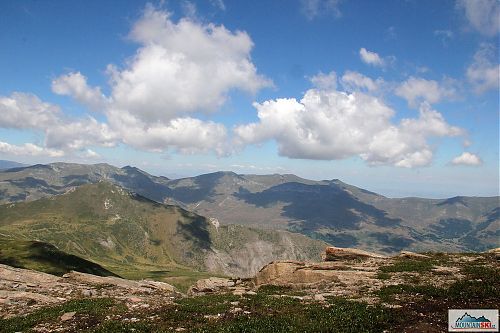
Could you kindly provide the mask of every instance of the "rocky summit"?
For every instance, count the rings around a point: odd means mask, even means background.
[[[274,261],[262,267],[252,278],[211,277],[199,280],[191,286],[186,295],[167,283],[148,280],[133,281],[113,276],[106,277],[72,271],[60,277],[35,271],[0,265],[0,332],[34,331],[39,332],[184,332],[444,332],[447,328],[447,308],[495,308],[500,297],[500,249],[476,254],[416,253],[406,252],[390,257],[355,249],[328,247],[323,254],[324,262]]]

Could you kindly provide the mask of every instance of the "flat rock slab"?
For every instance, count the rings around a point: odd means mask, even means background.
[[[133,281],[135,280],[128,280],[116,277],[103,277],[90,274],[73,271],[63,275],[63,279],[77,282],[82,283],[94,285],[104,285],[116,287],[131,290],[136,290],[144,292],[151,289],[156,290],[167,292],[174,292],[177,290],[173,286],[167,283],[155,281],[147,280]]]
[[[59,280],[59,277],[50,274],[29,270],[18,268],[11,267],[6,265],[0,264],[0,279],[3,280],[35,285],[55,283]]]

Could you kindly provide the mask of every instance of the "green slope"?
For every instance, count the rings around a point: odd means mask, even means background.
[[[190,281],[215,273],[227,275],[249,276],[268,262],[277,259],[317,260],[326,243],[284,231],[265,231],[242,227],[216,227],[203,217],[176,206],[160,204],[106,182],[100,182],[96,184],[83,185],[63,194],[28,202],[0,205],[0,233],[15,239],[28,241],[37,240],[56,245],[62,251],[93,261],[122,276],[132,278],[150,277],[185,284],[186,278]]]
[[[61,251],[51,244],[35,241],[23,241],[4,238],[0,238],[0,264],[3,264],[19,268],[30,269],[61,276],[66,273],[72,270],[101,276],[117,276],[115,274],[95,263]]]

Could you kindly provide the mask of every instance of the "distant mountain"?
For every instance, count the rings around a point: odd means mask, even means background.
[[[0,170],[11,169],[9,168],[23,167],[27,165],[25,164],[24,164],[12,161],[4,160],[0,160]]]
[[[0,234],[19,240],[37,240],[55,245],[62,251],[93,261],[120,275],[131,276],[131,271],[140,276],[141,272],[175,272],[206,271],[228,275],[250,276],[268,262],[279,259],[318,260],[321,252],[327,244],[304,236],[285,231],[261,230],[240,226],[219,226],[216,220],[210,220],[176,206],[161,204],[105,181],[72,188],[63,194],[28,202],[0,205]]]
[[[232,172],[219,172],[175,180],[150,175],[143,171],[132,167],[118,168],[104,164],[88,165],[56,163],[47,165],[39,165],[0,172],[0,200],[5,203],[26,200],[30,200],[61,193],[73,186],[105,180],[109,181],[156,201],[179,206],[207,217],[217,219],[222,225],[235,224],[268,229],[280,229],[293,231],[322,240],[337,246],[362,248],[366,250],[392,253],[405,249],[417,251],[480,251],[500,246],[500,210],[499,197],[458,197],[440,200],[417,198],[392,199],[336,180],[312,181],[292,175],[239,175]]]

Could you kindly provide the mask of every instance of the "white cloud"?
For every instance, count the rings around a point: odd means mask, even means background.
[[[386,65],[386,61],[376,53],[368,50],[364,48],[359,49],[359,54],[362,61],[367,64],[379,67],[383,67]]]
[[[49,156],[55,157],[59,156],[60,152],[68,152],[82,149],[88,145],[97,145],[108,146],[113,145],[116,139],[114,134],[107,124],[100,123],[92,117],[80,119],[73,119],[64,116],[57,106],[42,101],[35,95],[23,93],[13,93],[10,97],[0,96],[0,128],[28,129],[32,129],[45,134],[45,147],[40,147],[36,145],[24,146],[11,146],[12,153],[20,155],[24,153],[29,155],[42,154],[46,151]],[[9,148],[4,145],[4,149]]]
[[[496,51],[494,46],[490,44],[482,44],[474,56],[473,63],[467,68],[466,75],[468,80],[474,87],[475,93],[483,93],[489,90],[498,90],[499,86],[500,65],[498,62],[494,62],[498,55],[495,56]]]
[[[482,160],[476,155],[472,153],[466,152],[465,152],[460,155],[454,158],[451,162],[453,165],[460,165],[477,166],[482,164]]]
[[[214,151],[218,155],[225,155],[228,151],[225,143],[227,134],[226,128],[221,124],[210,121],[204,121],[190,117],[178,118],[173,119],[167,123],[146,124],[134,117],[127,117],[115,116],[114,113],[120,111],[111,111],[109,118],[111,126],[118,132],[122,141],[126,144],[136,148],[156,152],[161,152],[172,149],[185,154]]]
[[[31,143],[27,143],[22,145],[14,145],[4,142],[0,142],[0,153],[19,156],[19,155],[38,156],[61,157],[65,155],[64,151],[42,147]]]
[[[43,102],[35,95],[26,93],[14,92],[10,97],[4,96],[0,96],[0,127],[6,128],[27,129],[41,129],[49,127],[57,122],[61,114],[60,110],[57,106]]]
[[[440,83],[434,80],[428,80],[421,78],[411,77],[399,85],[395,90],[395,94],[407,100],[410,106],[415,107],[421,102],[424,101],[430,103],[436,103],[444,99],[453,99],[457,98],[457,90],[454,86],[455,82],[452,80],[445,80]]]
[[[341,0],[301,0],[301,9],[303,14],[305,15],[307,19],[312,20],[319,16],[324,15],[332,15],[337,18],[342,16],[342,14],[339,7]]]
[[[446,46],[447,46],[449,41],[454,37],[454,33],[450,30],[435,30],[434,33],[434,35],[440,38],[443,45]]]
[[[210,0],[210,3],[215,7],[223,11],[227,10],[225,4],[223,0]]]
[[[418,118],[404,119],[397,125],[391,122],[395,112],[377,98],[358,92],[350,94],[335,90],[310,89],[299,102],[295,98],[270,100],[260,103],[253,103],[258,112],[259,122],[235,127],[236,145],[257,144],[273,139],[278,143],[279,154],[290,158],[330,160],[359,156],[371,165],[392,165],[400,167],[412,167],[428,165],[431,161],[433,153],[427,142],[429,138],[462,135],[464,131],[446,123],[441,114],[424,104],[420,108]]]
[[[352,71],[346,71],[341,79],[342,86],[348,91],[366,90],[371,92],[379,90],[384,83],[384,80],[381,78],[374,80],[360,73]]]
[[[458,0],[457,3],[458,8],[464,11],[467,20],[472,27],[484,35],[493,36],[497,34],[500,30],[500,2],[497,0]]]
[[[87,149],[83,152],[82,157],[90,159],[96,159],[102,157],[99,154],[94,151],[90,149]]]
[[[91,117],[80,119],[74,119],[70,121],[59,122],[45,129],[45,142],[46,146],[70,151],[80,150],[90,146],[96,145],[101,146],[110,147],[115,145],[118,138],[116,134],[107,124],[99,122],[95,119]]]
[[[269,80],[258,74],[255,66],[250,59],[250,54],[253,44],[247,33],[241,31],[231,32],[221,25],[199,23],[186,18],[173,22],[170,18],[170,13],[156,9],[148,4],[143,16],[134,26],[129,37],[141,45],[133,58],[129,59],[123,70],[110,66],[112,77],[112,108],[149,123],[167,122],[179,116],[184,116],[189,113],[215,111],[224,104],[230,91],[235,89],[255,94],[261,88],[272,85]]]
[[[310,78],[311,83],[316,87],[320,89],[336,89],[337,85],[337,76],[336,74],[333,70],[331,73],[325,74],[321,72],[314,76]]]
[[[82,104],[93,110],[100,111],[105,107],[106,99],[99,87],[92,88],[88,86],[86,77],[79,72],[74,72],[62,75],[52,81],[52,91],[57,94],[70,96]]]
[[[225,103],[231,91],[238,90],[252,94],[264,87],[271,86],[272,82],[259,74],[250,58],[253,42],[245,31],[230,31],[221,25],[205,24],[196,20],[195,6],[190,2],[184,1],[184,9],[191,13],[192,18],[183,18],[176,22],[171,19],[171,14],[147,4],[142,16],[133,26],[128,38],[138,43],[139,47],[135,55],[127,60],[123,67],[109,65],[107,72],[110,77],[110,97],[104,97],[99,87],[89,87],[85,77],[79,72],[62,76],[53,81],[53,89],[56,93],[70,95],[85,105],[103,105],[108,124],[101,124],[92,118],[76,121],[66,128],[54,127],[47,133],[46,140],[48,145],[73,149],[80,149],[92,144],[106,146],[121,142],[139,149],[162,152],[171,148],[183,153],[215,151],[219,156],[227,153],[226,141],[227,132],[224,125],[194,118],[197,114],[215,112]],[[225,4],[221,1],[217,1],[217,7]]]

